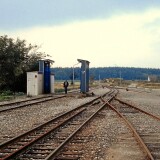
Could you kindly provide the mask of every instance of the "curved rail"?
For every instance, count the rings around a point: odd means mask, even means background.
[[[67,144],[77,133],[78,132],[88,123],[89,123],[90,120],[94,117],[95,117],[95,114],[96,116],[99,112],[100,111],[106,106],[106,103],[104,103],[99,109],[86,120],[80,127],[76,130],[63,142],[52,152],[44,159],[46,160],[50,160],[57,155],[57,154],[61,149],[62,151],[63,146]]]
[[[151,117],[160,121],[160,117],[152,114],[141,109],[135,106],[121,100],[117,98],[113,98],[116,100],[123,104],[124,104],[133,108],[147,115],[151,116]]]
[[[148,148],[143,141],[137,132],[128,120],[119,112],[116,108],[106,101],[106,105],[108,106],[114,111],[122,118],[129,128],[133,133],[135,137],[139,143],[142,147],[144,151],[145,151],[147,155],[150,160],[154,160],[154,159],[151,153]],[[104,98],[103,100],[105,101]]]
[[[42,133],[44,134],[38,134],[38,136],[34,137],[34,139],[28,142],[23,144],[24,145],[19,148],[16,148],[15,151],[8,154],[4,157],[3,156],[2,160],[6,160],[12,158],[19,153],[22,152],[29,147],[40,139],[44,137],[61,126],[70,120],[84,111],[86,109],[83,109],[81,110],[77,113],[74,114],[57,125],[55,127],[53,124],[53,127],[50,127],[52,128],[45,131],[43,129]],[[35,136],[33,133],[31,136]],[[26,137],[29,138],[30,138],[30,136]],[[46,133],[43,133],[44,132]]]
[[[5,142],[0,144],[0,148],[10,143],[11,142],[13,142],[14,140],[18,140],[17,139],[22,137],[25,136],[31,132],[33,132],[38,129],[39,129],[45,125],[46,125],[52,122],[53,121],[54,121],[61,117],[65,116],[70,113],[80,108],[86,106],[84,105],[88,105],[92,103],[101,97],[98,97],[86,103],[79,106],[78,107],[64,113],[46,122],[42,124],[41,124],[38,126],[32,129],[27,132],[26,132],[23,134],[21,134]]]
[[[55,118],[46,123],[45,122],[45,126],[47,123],[47,127],[42,125],[39,126],[31,130],[8,141],[0,145],[1,158],[0,159],[2,160],[6,160],[11,158],[27,149],[36,142],[43,138],[55,130],[56,130],[70,120],[74,118],[78,115],[83,113],[86,109],[86,106],[84,109],[84,106],[89,105],[87,108],[93,104],[90,103],[92,103],[96,100],[101,98],[99,97],[98,97],[93,100],[74,109],[61,115],[61,116]],[[98,106],[99,109],[93,114],[83,123],[81,127],[80,127],[69,136],[58,148],[54,150],[54,154],[53,152],[49,154],[48,159],[57,153],[61,147],[63,147],[80,129],[82,127],[93,117],[95,116],[96,112],[99,112],[105,105],[105,103],[102,103],[104,104],[100,107]],[[8,147],[12,149],[10,150],[9,149],[9,153],[5,153],[8,149]],[[13,149],[16,145],[20,147],[18,148]],[[72,112],[75,112],[74,115],[71,115]],[[64,116],[67,116],[67,119],[66,117],[64,121]],[[2,155],[3,151],[4,151],[4,155]],[[36,132],[37,134],[39,136],[36,136]],[[92,109],[94,108],[92,107],[91,107]],[[69,117],[68,115],[69,113]],[[61,121],[60,119],[61,117]],[[50,127],[51,125],[51,129]],[[82,118],[83,120],[83,117]]]

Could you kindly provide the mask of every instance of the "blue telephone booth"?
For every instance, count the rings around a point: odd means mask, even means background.
[[[50,62],[46,61],[44,61],[44,93],[50,93]]]
[[[39,72],[42,72],[44,75],[44,85],[43,83],[44,87],[44,93],[50,93],[50,87],[51,89],[50,83],[51,85],[50,81],[50,77],[51,73],[50,68],[50,63],[53,63],[54,61],[46,59],[47,60],[40,60],[39,63]]]

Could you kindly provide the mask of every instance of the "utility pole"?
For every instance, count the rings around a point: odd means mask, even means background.
[[[121,69],[120,71],[120,87],[121,85]]]
[[[74,64],[73,67],[73,78],[72,76],[73,80],[72,78],[73,84],[73,88],[74,86],[74,67],[80,63],[79,61],[78,63]]]

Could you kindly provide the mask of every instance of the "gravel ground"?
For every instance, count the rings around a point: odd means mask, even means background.
[[[141,151],[139,146],[133,136],[127,128],[123,121],[120,121],[119,117],[109,109],[108,111],[107,109],[100,113],[102,114],[101,115],[99,119],[98,117],[90,124],[90,130],[92,127],[92,138],[89,142],[84,149],[86,153],[82,156],[81,160],[145,160],[145,158],[143,152]]]
[[[129,134],[123,122],[119,123],[118,124],[119,119],[116,115],[112,113],[113,112],[109,110],[107,111],[103,111],[102,116],[101,114],[101,119],[95,119],[91,124],[93,137],[84,149],[84,151],[89,153],[83,155],[82,160],[146,160],[146,156],[141,150],[139,146],[131,133]],[[119,94],[118,97],[132,104],[134,104],[140,108],[157,115],[160,115],[160,90],[153,90],[150,92],[142,90],[142,88],[140,92],[134,91],[127,91],[123,89],[121,89]],[[149,128],[149,131],[153,130],[158,133],[160,129],[158,124],[152,125],[156,122],[153,119],[153,123],[149,124],[154,126]],[[150,119],[149,118],[147,119],[143,118],[144,124],[149,122],[146,122]],[[141,117],[139,117],[140,122],[141,121]]]
[[[119,124],[117,121],[118,117],[112,113],[108,109],[100,114],[101,119],[97,117],[91,124],[91,130],[92,137],[91,139],[84,149],[86,152],[81,159],[86,160],[145,160],[144,155],[140,151],[134,140],[131,140],[125,135],[126,131],[123,122]],[[0,114],[0,143],[7,140],[7,137],[13,137],[40,124],[55,116],[78,106],[82,104],[91,100],[97,96],[104,94],[108,90],[103,88],[94,90],[94,97],[80,97],[75,95],[74,97],[68,96],[67,98],[63,98],[59,100],[50,101],[46,103],[43,103],[39,105],[35,105],[30,107],[25,107],[22,109],[18,109],[5,113],[5,112]],[[153,113],[160,116],[160,90],[155,90],[147,91],[143,90],[139,91],[126,91],[125,89],[121,89],[118,98],[130,103],[134,104],[140,108]],[[134,143],[130,146],[125,144],[132,141]],[[134,147],[135,152],[132,151],[133,147]],[[117,142],[120,140],[119,144]],[[112,118],[108,118],[112,116]]]
[[[123,100],[132,104],[133,104],[141,109],[145,109],[144,110],[152,113],[158,116],[160,116],[160,89],[151,89],[153,90],[149,90],[151,91],[149,92],[145,90],[142,90],[139,92],[135,90],[132,91],[120,90],[120,93],[118,97],[119,98]]]
[[[78,94],[73,96],[69,96],[72,94],[68,94],[66,98],[57,99],[52,101],[50,101],[36,105],[25,107],[11,111],[0,113],[0,143],[7,140],[28,130],[39,125],[40,124],[47,121],[47,120],[52,118],[60,114],[70,110],[93,99],[97,96],[101,95],[107,92],[109,90],[107,89],[97,89],[93,91],[96,94],[92,97],[83,97]]]

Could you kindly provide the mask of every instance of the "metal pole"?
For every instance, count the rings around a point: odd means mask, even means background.
[[[73,68],[73,86],[74,84],[74,66]]]
[[[100,85],[100,73],[99,75],[99,87]]]
[[[72,76],[73,80],[72,78],[73,84],[74,87],[74,66],[79,64],[81,62],[79,62],[73,65],[73,78]]]
[[[121,85],[121,69],[120,71],[120,87]]]
[[[85,63],[85,70],[84,74],[85,82],[85,93],[86,91],[86,60]]]

